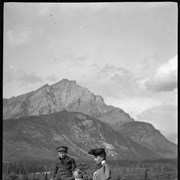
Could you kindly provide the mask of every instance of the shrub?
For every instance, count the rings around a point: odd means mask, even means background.
[[[6,180],[18,180],[18,175],[17,175],[13,172],[11,172],[11,173],[7,175]]]

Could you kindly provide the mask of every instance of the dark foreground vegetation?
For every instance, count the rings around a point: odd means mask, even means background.
[[[158,160],[150,160],[138,161],[122,160],[118,160],[114,161],[108,160],[108,164],[110,165],[112,173],[112,180],[174,180],[178,179],[177,174],[177,159],[160,159]],[[3,163],[3,168],[2,180],[48,180],[52,178],[52,170],[54,162],[50,161],[18,161],[20,162]],[[85,179],[89,179],[92,178],[92,175],[95,170],[96,165],[94,161],[89,161],[77,160],[76,162],[79,167],[83,170]]]

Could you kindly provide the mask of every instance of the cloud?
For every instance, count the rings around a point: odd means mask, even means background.
[[[74,60],[75,61],[81,62],[86,61],[87,57],[86,59],[86,56],[78,56],[80,57],[75,57]]]
[[[75,56],[68,54],[66,54],[62,56],[61,59],[65,61],[76,62],[81,62],[86,61],[87,57],[85,56]]]
[[[17,96],[28,92],[33,91],[36,89],[37,89],[44,84],[42,77],[39,76],[32,72],[27,72],[16,70],[7,71],[7,68],[5,73],[3,73],[3,97],[5,98],[9,98],[13,96]]]
[[[52,81],[52,82],[57,81],[57,77],[54,75],[49,75],[51,76],[47,76],[45,79],[45,80]]]
[[[3,73],[3,85],[5,85],[12,82],[13,80],[13,75],[12,77],[11,73],[7,72],[8,73]]]
[[[126,112],[132,117],[136,120],[137,119],[137,115],[141,113],[147,109],[153,107],[151,106],[156,106],[160,104],[158,100],[151,97],[145,96],[147,97],[139,96],[133,96],[133,98],[128,96],[124,94],[120,94],[120,97],[118,98],[110,97],[106,97],[104,98],[105,102],[109,105],[112,105],[121,108]]]
[[[123,78],[130,73],[129,72],[129,71],[123,68],[114,66],[114,65],[107,64],[105,65],[101,68],[97,74],[98,76],[98,78],[102,78],[106,77],[110,79],[108,80],[118,80]],[[93,65],[94,68],[98,67],[94,65]]]
[[[101,73],[110,73],[108,72],[113,73],[111,72],[116,71],[123,74],[129,73],[128,72],[126,69],[119,67],[118,68],[112,65],[107,64],[102,68]]]
[[[94,78],[97,83],[97,86],[102,94],[102,95],[106,96],[117,97],[124,93],[128,91],[128,88],[133,86],[131,82],[132,82],[132,74],[126,69],[109,64],[105,64],[104,66],[98,66],[94,64],[91,66],[93,73],[94,71]],[[103,90],[106,89],[106,91]]]
[[[18,30],[8,30],[6,34],[5,32],[6,39],[7,37],[7,42],[12,46],[18,46],[25,45],[31,38],[31,31],[30,33],[29,29],[20,30],[16,29]]]
[[[176,134],[176,138],[177,138],[177,106],[173,105],[163,104],[160,105],[151,107],[145,110],[137,116],[137,120],[142,121],[148,122],[153,124],[156,129],[160,130],[160,132],[164,135],[170,140],[172,140],[172,133],[174,138],[174,134]],[[175,139],[172,141],[176,141],[177,140]]]
[[[160,91],[165,92],[170,91],[174,91],[177,87],[177,54],[174,58],[170,59],[167,63],[160,66],[155,73],[155,75],[150,77],[146,77],[146,78],[137,82],[139,86],[140,87],[149,90],[157,92]]]
[[[10,71],[12,72],[7,72],[2,75],[4,75],[3,80],[3,84],[8,84],[8,83],[17,81],[21,83],[20,84],[21,86],[29,84],[34,84],[42,82],[42,78],[41,77],[34,74],[35,73],[30,73],[22,71]]]
[[[104,97],[110,97],[115,99],[120,98],[123,94],[128,96],[132,98],[139,96],[145,96],[150,94],[150,92],[145,91],[138,87],[136,83],[136,77],[132,72],[127,69],[123,67],[113,65],[109,63],[104,64],[106,65],[101,65],[97,63],[92,63],[84,74],[77,80],[84,86],[85,86],[95,93],[102,95]]]
[[[19,71],[18,78],[18,79],[21,83],[21,85],[34,84],[42,82],[42,78],[41,77],[36,75],[33,73],[29,73],[21,71]]]

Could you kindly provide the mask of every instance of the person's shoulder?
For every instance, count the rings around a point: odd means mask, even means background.
[[[74,158],[68,155],[67,158],[71,161],[75,161]]]
[[[102,163],[102,167],[103,166],[109,167],[108,163],[105,161]]]

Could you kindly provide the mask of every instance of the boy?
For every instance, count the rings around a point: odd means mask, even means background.
[[[55,164],[53,171],[53,180],[74,180],[73,174],[72,173],[74,169],[76,166],[75,160],[71,157],[67,155],[68,147],[64,146],[59,146],[58,148],[57,146],[58,156],[59,156],[58,160]]]

